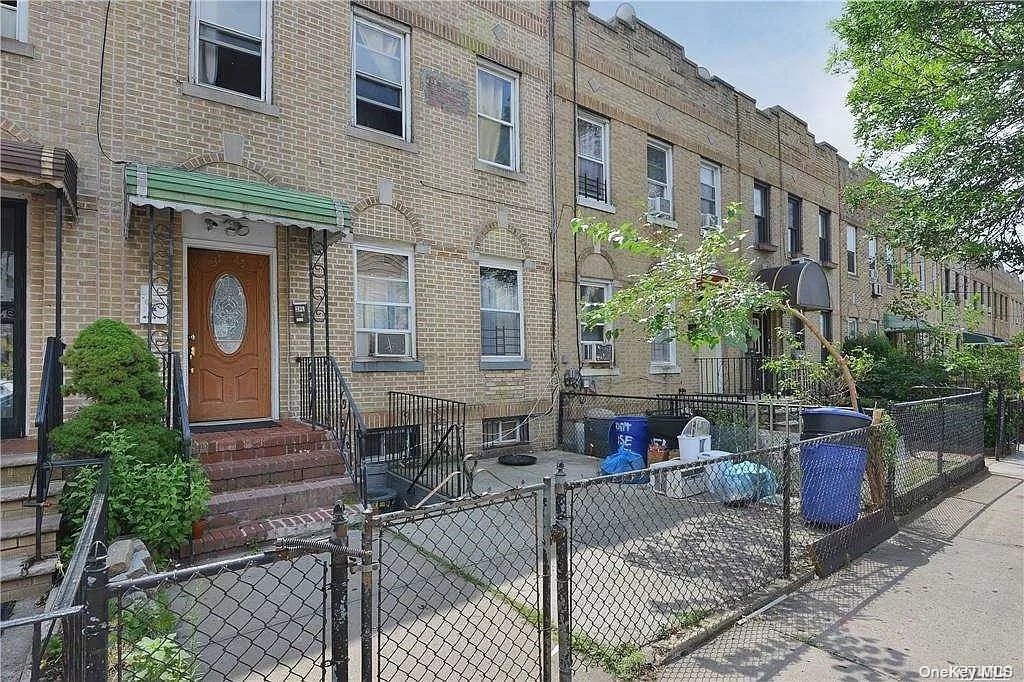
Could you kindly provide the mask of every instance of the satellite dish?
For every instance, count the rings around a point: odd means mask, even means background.
[[[701,66],[697,68],[697,72],[698,76],[705,80],[712,80],[712,74],[710,70],[705,67]]]
[[[637,16],[634,7],[629,3],[621,3],[617,8],[615,12],[615,17],[620,21],[626,24],[632,28],[636,26]]]

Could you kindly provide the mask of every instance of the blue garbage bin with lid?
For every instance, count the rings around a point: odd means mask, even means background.
[[[802,470],[801,493],[801,510],[804,520],[813,524],[829,526],[845,526],[857,520],[861,504],[861,487],[867,463],[867,447],[843,443],[818,442],[801,445],[800,461]],[[871,418],[859,412],[844,408],[808,408],[802,412],[804,428],[800,438],[804,440],[870,426]]]

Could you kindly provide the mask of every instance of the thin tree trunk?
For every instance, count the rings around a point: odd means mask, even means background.
[[[800,311],[788,305],[783,305],[782,310],[796,318],[814,335],[829,354],[838,364],[849,393],[852,409],[859,410],[856,384],[849,369],[847,362],[830,341],[824,337],[820,330]]]

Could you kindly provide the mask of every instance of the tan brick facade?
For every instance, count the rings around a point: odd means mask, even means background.
[[[577,367],[577,277],[624,283],[645,264],[571,237],[568,218],[594,209],[576,206],[573,184],[573,102],[610,122],[610,199],[618,221],[646,211],[646,141],[649,135],[671,145],[674,213],[680,228],[697,240],[698,167],[702,158],[720,167],[721,202],[749,202],[754,180],[771,185],[770,218],[774,245],[783,244],[787,193],[801,196],[805,254],[817,259],[817,209],[832,211],[832,258],[840,265],[828,271],[837,337],[847,316],[881,320],[887,295],[872,297],[866,275],[850,276],[845,272],[845,224],[865,225],[839,203],[850,169],[828,144],[816,143],[803,122],[781,108],[759,109],[754,101],[718,79],[703,79],[680,47],[641,23],[635,29],[591,17],[583,4],[576,8],[576,88],[573,84],[573,25],[569,3],[556,4],[554,41],[550,41],[548,3],[460,2],[370,2],[359,4],[408,30],[411,139],[400,143],[354,129],[351,92],[353,4],[279,1],[271,4],[272,86],[270,101],[249,106],[227,103],[192,83],[189,2],[112,3],[64,3],[29,1],[29,49],[2,54],[3,138],[68,147],[79,162],[79,216],[64,229],[64,338],[98,317],[116,317],[139,327],[139,288],[148,282],[148,217],[144,208],[132,212],[125,237],[122,167],[117,161],[170,166],[298,189],[342,200],[352,208],[353,235],[329,248],[331,351],[346,372],[359,403],[371,418],[385,406],[387,390],[403,390],[468,401],[468,449],[479,449],[481,418],[535,413],[530,440],[539,447],[553,443],[552,395],[564,371]],[[414,262],[417,354],[422,372],[354,372],[354,242],[381,242],[410,250]],[[480,366],[479,262],[492,257],[521,266],[527,369],[483,370]],[[295,358],[309,353],[309,328],[291,323],[290,302],[309,299],[306,232],[277,228],[271,240],[276,254],[278,415],[295,416],[299,392]],[[28,198],[28,411],[34,408],[44,338],[53,333],[54,200],[42,194],[5,186],[5,195]],[[476,160],[476,69],[481,60],[517,72],[520,168],[513,173],[483,170]],[[693,352],[677,348],[677,370],[652,374],[649,344],[627,333],[616,342],[616,363],[593,378],[599,388],[641,394],[696,388]],[[1005,337],[1022,328],[1021,284],[1008,274],[987,272],[974,275],[1008,297],[1008,319],[987,318],[982,331]],[[173,346],[184,345],[184,217],[178,213],[170,227],[175,256]],[[157,273],[166,276],[166,212],[158,212]],[[427,96],[430,79],[439,79],[456,99],[455,107]],[[760,256],[765,266],[789,262],[782,246]],[[105,21],[107,36],[100,107],[100,53]],[[555,194],[551,196],[551,134],[554,138]],[[866,230],[860,229],[859,257],[866,253]],[[553,131],[549,124],[551,88],[555,93]],[[553,44],[554,83],[547,65]]]

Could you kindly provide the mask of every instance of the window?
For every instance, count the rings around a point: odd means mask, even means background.
[[[477,108],[478,160],[511,170],[518,170],[519,143],[518,136],[518,77],[507,71],[487,66],[479,66],[477,72]]]
[[[820,329],[824,338],[830,341],[833,340],[833,332],[832,311],[822,311],[820,314]],[[822,344],[820,358],[824,362],[829,353],[823,344]]]
[[[600,324],[588,329],[581,317],[580,326],[580,338],[583,363],[611,363],[612,359],[611,354],[612,343],[606,339],[607,325]],[[595,306],[604,303],[611,297],[611,282],[600,280],[582,280],[579,286],[579,295],[581,308],[584,313]]]
[[[699,170],[699,201],[701,217],[700,228],[702,232],[714,227],[718,226],[721,215],[720,210],[720,170],[718,166],[701,160]]]
[[[480,292],[481,354],[484,358],[501,359],[523,359],[523,328],[521,274],[520,270],[494,264],[486,264],[482,263],[480,267]]]
[[[918,264],[918,271],[919,289],[922,293],[927,291],[927,270],[925,261],[922,257]]]
[[[12,39],[23,42],[27,42],[27,0],[1,0],[0,5],[0,31],[3,38]]]
[[[822,262],[831,262],[832,258],[831,249],[831,214],[829,210],[819,209],[818,224],[819,250],[819,260]]]
[[[662,331],[651,343],[651,365],[659,367],[672,367],[676,366],[676,357],[675,342],[671,331]]]
[[[411,252],[369,247],[356,249],[356,285],[355,300],[356,357],[414,358],[414,334],[415,324],[414,293]]]
[[[672,204],[672,164],[671,147],[664,143],[652,139],[647,142],[647,173],[648,195],[648,211],[651,216],[659,218],[671,219],[673,215]]]
[[[609,151],[608,146],[609,122],[589,115],[581,114],[577,120],[577,149],[578,197],[604,203],[608,203],[609,167]]]
[[[847,265],[847,271],[852,274],[856,274],[857,238],[856,228],[852,225],[846,225],[846,243]]]
[[[514,416],[482,420],[482,444],[484,448],[489,448],[521,444],[529,442],[529,419],[524,416]]]
[[[354,20],[353,30],[354,116],[356,125],[405,139],[408,137],[409,120],[408,91],[408,34],[403,30],[378,24],[358,15]]]
[[[755,183],[753,189],[753,197],[752,201],[756,241],[761,244],[771,244],[770,217],[770,187],[759,183]]]
[[[193,81],[199,84],[218,88],[266,101],[270,101],[270,42],[268,38],[269,4],[263,0],[198,0],[193,3],[192,22]]]
[[[869,335],[879,335],[880,331],[880,324],[878,320],[873,319],[869,321],[868,330]]]
[[[857,337],[859,333],[858,324],[858,319],[854,317],[849,317],[847,320],[847,338],[853,338]]]
[[[886,244],[885,253],[885,259],[886,281],[887,285],[893,285],[895,281],[895,256],[892,247]]]
[[[867,265],[872,276],[872,281],[877,280],[877,239],[874,237],[869,237],[867,241]]]
[[[789,254],[797,254],[801,252],[803,248],[802,237],[802,201],[800,198],[790,195],[787,201],[787,246]]]

